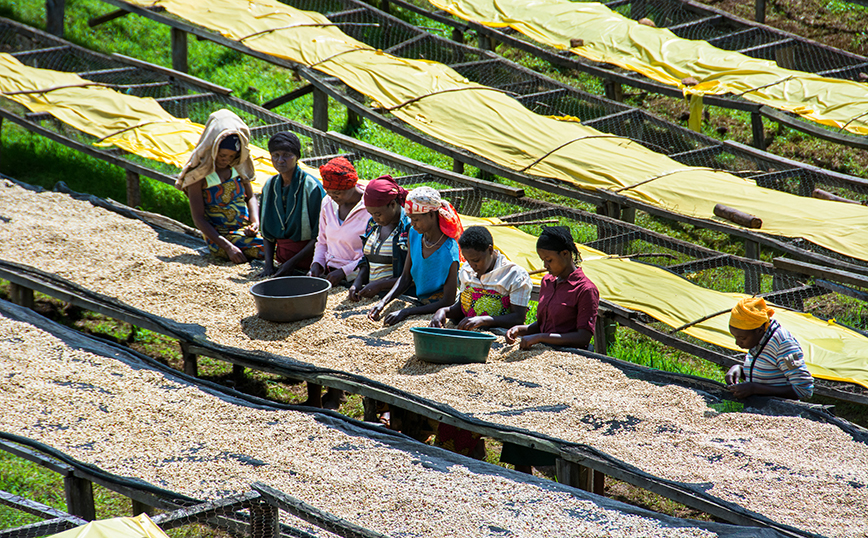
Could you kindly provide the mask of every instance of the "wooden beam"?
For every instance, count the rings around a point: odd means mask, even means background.
[[[81,525],[75,521],[84,521],[79,519],[56,518],[49,520],[9,529],[0,530],[0,538],[37,538],[43,536],[52,535]],[[85,520],[84,524],[88,523]]]
[[[265,109],[270,110],[313,92],[315,88],[309,83],[290,92],[266,102],[261,105]]]
[[[806,262],[799,261],[787,258],[778,257],[773,259],[773,264],[775,268],[799,274],[807,275],[832,281],[864,288],[868,287],[868,276],[858,274],[838,269],[821,266]]]
[[[78,525],[87,523],[87,521],[54,508],[45,504],[12,494],[5,491],[0,491],[0,504],[10,507],[23,512],[43,518],[61,518],[76,522]]]
[[[234,495],[230,497],[207,502],[156,515],[152,519],[161,529],[168,530],[189,524],[191,518],[201,521],[218,515],[222,515],[232,511],[248,508],[252,503],[260,498],[260,494],[253,492],[248,492],[241,495]]]
[[[105,23],[125,16],[130,14],[130,12],[122,9],[118,9],[110,12],[103,15],[91,18],[88,21],[88,26],[92,28]]]
[[[121,62],[164,74],[169,76],[201,87],[208,91],[223,95],[227,95],[231,94],[233,90],[218,85],[180,71],[161,66],[113,52],[112,57],[117,59]]]

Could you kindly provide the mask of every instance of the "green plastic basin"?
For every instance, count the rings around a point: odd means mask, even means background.
[[[421,360],[428,362],[447,364],[474,363],[485,363],[492,343],[497,339],[494,335],[470,331],[425,327],[414,327],[410,329],[414,336],[414,340],[416,356]]]

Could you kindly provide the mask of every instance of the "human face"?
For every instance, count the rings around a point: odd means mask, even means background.
[[[408,215],[412,226],[418,233],[422,234],[430,232],[439,224],[436,210],[431,212]]]
[[[567,249],[559,252],[545,249],[537,248],[538,255],[543,262],[545,269],[552,275],[558,277],[565,277],[572,271],[573,265],[572,255]]]
[[[493,246],[489,246],[485,251],[479,251],[472,248],[462,248],[461,250],[462,254],[474,272],[480,277],[491,270],[495,260],[496,256]]]
[[[399,212],[399,208],[395,200],[393,200],[384,206],[366,207],[367,210],[376,224],[380,226],[386,226],[396,221],[396,218]]]
[[[230,166],[231,162],[235,159],[239,152],[234,150],[228,149],[219,149],[216,156],[215,161],[215,167],[220,170],[224,169]]]
[[[286,150],[277,150],[270,153],[273,167],[276,171],[283,176],[291,176],[294,172],[297,164],[298,158],[293,152]]]
[[[735,337],[736,345],[744,349],[751,349],[759,344],[765,331],[764,327],[751,330],[738,329],[730,325],[729,329],[730,333]]]
[[[338,205],[343,205],[349,203],[353,196],[356,190],[355,186],[348,189],[327,189],[326,194]]]

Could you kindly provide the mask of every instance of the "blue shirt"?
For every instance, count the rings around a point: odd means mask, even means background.
[[[445,285],[452,263],[459,261],[459,248],[457,243],[453,238],[445,237],[440,247],[427,258],[422,257],[422,235],[411,227],[409,234],[409,243],[412,265],[410,270],[416,291],[416,298],[425,299],[441,291]]]

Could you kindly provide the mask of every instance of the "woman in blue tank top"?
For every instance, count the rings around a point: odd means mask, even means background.
[[[460,253],[456,239],[460,236],[463,230],[460,219],[451,204],[441,199],[439,193],[431,187],[419,187],[408,194],[404,207],[412,226],[408,236],[409,250],[403,272],[396,283],[383,299],[376,304],[369,313],[369,317],[376,321],[388,303],[408,290],[411,284],[415,284],[415,296],[424,304],[388,314],[384,319],[384,325],[393,325],[412,315],[435,313],[439,308],[454,304],[457,288]]]

